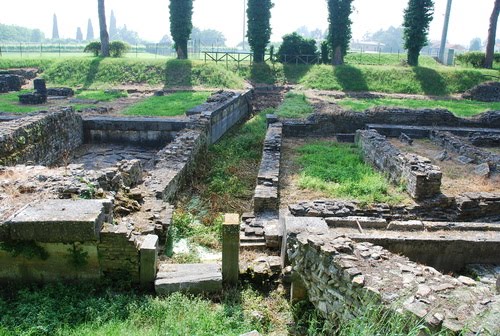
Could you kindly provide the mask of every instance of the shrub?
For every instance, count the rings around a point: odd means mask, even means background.
[[[321,59],[321,63],[324,64],[328,64],[331,62],[330,55],[330,49],[328,43],[328,41],[324,40],[326,41],[322,41],[320,47]]]
[[[485,53],[483,52],[468,52],[466,53],[460,54],[456,56],[456,60],[461,63],[466,65],[470,65],[475,68],[482,68],[484,64],[485,60]],[[494,56],[494,61],[496,62],[500,62],[500,53],[495,53]]]
[[[94,53],[94,56],[98,56],[101,48],[101,43],[97,41],[93,41],[95,42],[90,42],[86,47],[85,45],[84,52]]]
[[[283,63],[291,63],[295,62],[297,56],[304,55],[317,55],[317,50],[316,43],[314,39],[307,39],[294,32],[294,33],[283,36],[283,42],[280,47],[277,54],[279,60]]]
[[[114,41],[110,43],[110,55],[113,57],[122,57],[130,48],[131,47],[127,44],[121,41]]]

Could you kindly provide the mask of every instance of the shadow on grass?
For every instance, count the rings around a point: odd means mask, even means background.
[[[165,71],[165,87],[169,88],[178,87],[185,87],[189,88],[193,86],[192,79],[192,62],[189,60],[182,60],[175,59],[167,61]]]
[[[103,59],[102,57],[95,57],[90,63],[89,69],[84,82],[83,87],[83,88],[87,89],[88,88],[94,83],[99,67],[100,64]]]
[[[304,76],[309,72],[312,66],[313,65],[298,64],[300,65],[288,64],[284,64],[284,70],[285,76],[287,81],[293,84],[295,84],[299,83]]]
[[[343,65],[339,66],[335,66],[333,70],[334,72],[334,76],[344,91],[369,91],[368,85],[364,76],[361,70],[355,67],[348,65]]]
[[[264,63],[253,63],[251,67],[251,72],[250,77],[251,81],[255,83],[272,84],[279,82],[279,78],[277,78],[277,73],[274,67],[270,67],[268,63],[262,62]]]
[[[435,70],[430,68],[422,67],[412,67],[412,71],[413,71],[418,82],[419,82],[422,89],[426,95],[436,95],[440,96],[449,94],[446,82],[442,76]]]

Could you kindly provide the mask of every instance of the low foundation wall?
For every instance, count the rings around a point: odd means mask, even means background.
[[[37,115],[10,121],[0,123],[0,165],[13,165],[31,162],[43,165],[48,165],[52,164],[71,152],[83,143],[83,123],[81,117],[75,113],[72,109],[63,109],[63,110],[51,113],[42,113]]]
[[[415,199],[420,200],[433,197],[440,194],[440,190],[442,174],[439,167],[430,164],[430,160],[413,154],[403,154],[395,147],[387,141],[385,137],[372,130],[364,131],[358,130],[356,133],[356,142],[361,149],[365,160],[371,163],[377,168],[388,175],[390,179],[393,183],[402,183],[406,185],[406,189],[410,196]]]
[[[83,122],[85,143],[137,143],[143,145],[161,146],[170,142],[176,137],[179,132],[187,127],[189,121],[181,118],[176,119],[170,118],[134,118],[112,117],[85,117]]]
[[[360,129],[365,129],[368,124],[381,124],[404,125],[420,126],[461,127],[484,128],[500,128],[500,111],[492,111],[481,114],[473,118],[460,118],[455,116],[450,112],[446,110],[434,109],[423,109],[415,110],[399,108],[393,108],[378,107],[362,112],[345,111],[340,109],[328,113],[314,114],[306,120],[283,120],[283,129],[285,137],[330,136],[339,133],[354,133]]]
[[[437,330],[442,329],[458,332],[465,327],[470,331],[475,332],[480,330],[494,335],[500,331],[494,312],[500,308],[500,302],[494,284],[484,284],[462,276],[455,278],[440,273],[431,267],[416,264],[401,256],[393,254],[379,246],[366,242],[356,243],[342,235],[329,233],[325,223],[318,219],[308,219],[294,218],[286,221],[287,236],[286,250],[287,256],[292,266],[292,271],[298,279],[291,287],[305,285],[309,299],[322,314],[333,323],[342,320],[350,320],[368,306],[382,304],[388,309],[413,316],[417,320],[424,319],[428,326]]]
[[[430,138],[433,142],[447,150],[469,158],[474,164],[487,164],[492,171],[498,171],[500,168],[500,155],[491,153],[471,145],[459,138],[448,132],[443,132],[435,131],[431,133]]]
[[[254,195],[254,211],[256,214],[268,211],[272,211],[277,212],[279,208],[279,179],[281,152],[282,134],[282,123],[274,123],[269,125],[264,142],[263,154],[260,167],[257,178],[257,184]]]

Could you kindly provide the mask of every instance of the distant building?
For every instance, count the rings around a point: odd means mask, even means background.
[[[381,48],[385,46],[385,44],[379,42],[371,41],[351,41],[350,48],[351,51],[375,52],[378,52]]]

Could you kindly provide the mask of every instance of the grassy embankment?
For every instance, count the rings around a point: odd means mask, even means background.
[[[336,67],[325,65],[284,65],[280,64],[242,65],[238,68],[235,63],[229,63],[227,70],[225,64],[204,63],[203,61],[155,60],[143,59],[106,59],[89,57],[54,59],[0,59],[0,68],[36,66],[41,66],[45,71],[44,76],[51,85],[62,85],[87,88],[108,87],[116,84],[137,83],[144,83],[152,85],[182,86],[186,87],[201,86],[207,87],[244,88],[244,79],[262,83],[286,83],[299,84],[307,88],[330,90],[359,91],[376,91],[394,93],[405,93],[435,95],[441,96],[464,91],[479,83],[499,76],[498,70],[490,70],[441,66],[428,56],[421,56],[421,67],[411,67],[399,65],[395,60],[395,55],[384,55],[380,61],[381,65],[347,65]],[[363,55],[363,57],[374,57],[378,59],[378,55]],[[353,58],[352,64],[357,57],[355,53],[349,57]]]

